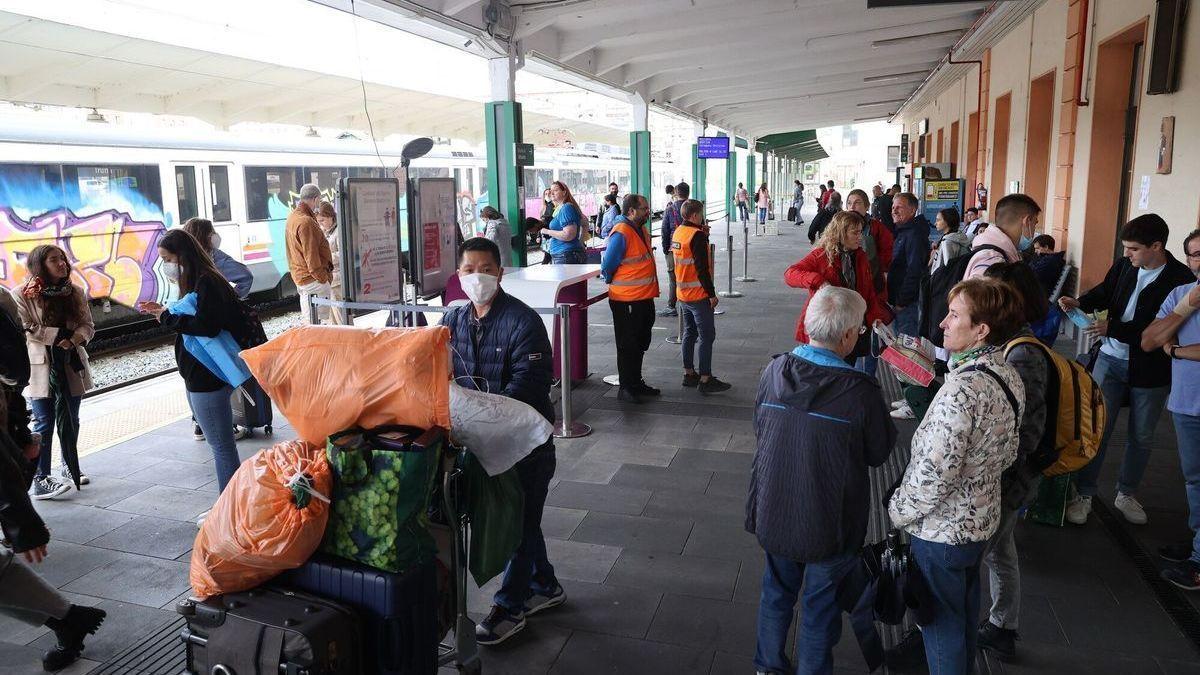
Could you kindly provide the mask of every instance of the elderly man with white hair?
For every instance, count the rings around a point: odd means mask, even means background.
[[[302,323],[311,323],[310,297],[316,295],[327,299],[331,297],[333,264],[331,249],[315,217],[322,199],[321,191],[317,185],[305,184],[300,190],[298,203],[287,219],[285,229],[286,252],[290,273],[299,293]],[[329,311],[327,307],[320,310],[321,317],[328,318]]]
[[[844,362],[864,329],[865,300],[853,290],[826,285],[811,297],[803,324],[811,341],[775,358],[766,368],[760,380],[754,417],[757,440],[747,504],[746,529],[757,537],[766,554],[758,619],[756,670],[763,673],[832,672],[832,650],[840,638],[843,617],[836,598],[839,585],[855,565],[867,532],[870,497],[868,468],[883,465],[895,444],[896,431],[876,380]],[[802,622],[796,638],[796,665],[791,663],[785,649],[796,602],[802,591]]]

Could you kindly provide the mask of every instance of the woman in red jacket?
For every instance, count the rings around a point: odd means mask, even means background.
[[[881,297],[876,292],[867,255],[862,250],[862,219],[855,212],[843,211],[835,215],[830,225],[826,227],[818,244],[809,254],[786,270],[784,279],[788,286],[807,289],[811,295],[827,284],[855,290],[866,300],[867,310],[864,318],[865,326],[870,327],[876,319],[886,320],[887,314],[883,306]],[[808,338],[804,328],[804,312],[808,309],[803,310],[797,323],[796,338],[799,342],[808,343]],[[856,351],[855,356],[864,356]]]

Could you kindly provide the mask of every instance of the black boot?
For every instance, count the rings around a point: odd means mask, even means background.
[[[629,388],[625,386],[619,386],[617,397],[620,401],[638,404],[643,403],[643,400],[633,388]]]
[[[84,647],[83,642],[87,635],[95,633],[106,617],[106,611],[86,606],[72,605],[64,619],[49,618],[44,624],[53,630],[58,642],[55,648],[47,652],[43,658],[43,668],[48,671],[61,670],[78,659]]]
[[[1012,658],[1016,656],[1015,641],[1019,638],[1015,630],[1007,629],[993,625],[990,620],[983,622],[979,630],[977,642],[979,648],[991,651],[1004,658]]]

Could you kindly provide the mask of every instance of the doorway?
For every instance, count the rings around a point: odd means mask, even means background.
[[[990,206],[998,202],[1000,198],[1006,194],[1007,166],[1012,96],[1010,92],[997,98],[994,105],[994,133],[992,149],[992,172],[988,200]]]
[[[1050,160],[1051,135],[1053,124],[1053,115],[1056,108],[1053,103],[1055,78],[1053,70],[1031,81],[1027,122],[1027,135],[1024,180],[1024,192],[1038,203],[1044,212],[1048,212],[1047,196]]]
[[[1132,173],[1136,142],[1137,119],[1142,87],[1143,51],[1147,22],[1143,21],[1099,43],[1097,51],[1096,74],[1092,96],[1092,123],[1083,233],[1080,256],[1080,286],[1089,287],[1103,279],[1115,256],[1120,255],[1119,229],[1128,220],[1133,194],[1137,187]]]

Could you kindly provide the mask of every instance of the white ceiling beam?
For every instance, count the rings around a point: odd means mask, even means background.
[[[861,102],[865,102],[895,98],[902,92],[905,98],[916,88],[917,82],[893,82],[880,84],[829,88],[819,84],[805,88],[776,90],[772,92],[761,92],[756,95],[730,96],[712,97],[694,106],[706,114],[713,110],[724,110],[734,106],[775,105],[803,101],[816,101],[841,97],[848,99],[854,98]]]
[[[465,12],[470,8],[481,5],[481,0],[446,0],[443,4],[441,13],[448,16],[457,16]]]

